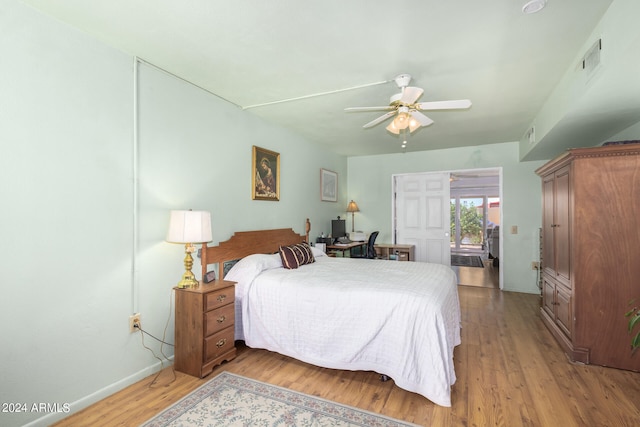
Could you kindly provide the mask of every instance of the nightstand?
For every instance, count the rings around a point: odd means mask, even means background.
[[[235,307],[235,282],[222,280],[217,280],[207,284],[201,284],[196,288],[175,288],[175,353],[174,366],[176,370],[194,376],[202,378],[211,373],[214,367],[226,361],[232,360],[236,355],[236,351],[234,339]]]

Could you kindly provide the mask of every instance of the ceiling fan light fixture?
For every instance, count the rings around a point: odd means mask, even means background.
[[[421,125],[415,118],[411,117],[409,121],[409,128],[410,132],[412,132],[419,128]]]
[[[395,126],[395,120],[391,122],[386,128],[388,131],[394,134],[399,134],[400,132],[400,130],[396,127]]]
[[[522,9],[523,13],[527,14],[531,14],[536,13],[543,9],[546,5],[546,0],[531,0],[529,1],[523,5]]]
[[[397,115],[392,122],[394,128],[400,130],[405,129],[409,127],[411,118],[408,107],[402,106],[398,108]]]
[[[395,119],[393,121],[394,127],[400,130],[405,129],[409,126],[409,118],[407,113],[399,113]]]
[[[416,120],[410,113],[401,113],[387,126],[387,130],[394,134],[400,134],[400,132],[404,130],[409,132],[413,132],[421,126],[421,123]]]

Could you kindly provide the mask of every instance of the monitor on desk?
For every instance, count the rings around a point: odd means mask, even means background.
[[[331,223],[331,238],[336,239],[347,236],[346,235],[345,222],[346,221],[342,219],[338,219],[336,220],[332,220]]]

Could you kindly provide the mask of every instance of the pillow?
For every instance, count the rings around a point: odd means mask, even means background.
[[[276,254],[269,255],[265,254],[252,254],[240,260],[225,274],[224,279],[236,282],[240,284],[249,283],[260,273],[265,270],[282,267],[280,257]]]
[[[314,246],[311,246],[311,251],[314,258],[320,257],[327,256],[325,252],[318,248]]]
[[[305,242],[303,242],[298,244],[280,247],[279,251],[283,267],[289,269],[295,269],[302,265],[313,263],[315,260],[310,246]]]

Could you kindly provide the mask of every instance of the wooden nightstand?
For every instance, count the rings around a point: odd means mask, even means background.
[[[230,361],[237,355],[234,340],[235,306],[235,282],[222,280],[217,280],[207,284],[202,284],[198,287],[185,289],[175,288],[175,354],[174,365],[176,370],[201,378],[211,373],[214,367],[225,361]]]

